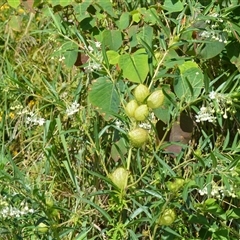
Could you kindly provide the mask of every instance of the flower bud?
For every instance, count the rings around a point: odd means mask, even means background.
[[[136,100],[130,100],[132,101],[128,102],[125,108],[125,110],[126,114],[130,117],[134,117],[134,113],[136,109],[138,106],[138,104]]]
[[[142,128],[137,128],[129,132],[129,139],[131,143],[134,147],[140,147],[146,142],[148,138],[148,134],[147,130],[146,130]]]
[[[157,90],[155,91],[149,96],[147,100],[147,104],[149,108],[155,109],[159,107],[163,104],[164,99],[164,95],[162,91],[163,90]]]
[[[122,167],[117,168],[112,174],[109,175],[109,176],[112,181],[120,190],[124,190],[126,188],[127,184],[128,176],[129,174],[127,170]]]
[[[141,105],[138,107],[136,109],[134,113],[134,118],[138,121],[143,121],[148,117],[149,113],[149,111],[147,105],[145,104],[146,105]]]
[[[145,101],[145,100],[149,95],[150,93],[148,87],[142,84],[139,84],[134,90],[134,96],[137,101],[141,103]]]
[[[164,211],[158,220],[158,224],[164,226],[168,226],[172,224],[175,220],[176,218],[176,214],[174,210],[172,209],[168,209],[164,210]]]

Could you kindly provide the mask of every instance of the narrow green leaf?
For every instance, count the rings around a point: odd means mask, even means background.
[[[65,34],[66,34],[66,30],[64,26],[62,25],[61,20],[59,15],[55,15],[52,11],[52,10],[49,6],[48,10],[50,14],[50,16],[51,16],[56,27],[60,33]]]
[[[95,209],[101,213],[103,217],[105,217],[109,224],[112,223],[112,219],[110,215],[103,209],[98,205],[89,200],[85,198],[81,198],[80,201],[88,204],[95,208]]]
[[[157,155],[156,154],[155,152],[153,153],[155,157],[159,162],[170,174],[170,176],[175,177],[176,177],[176,174],[175,173],[168,164],[164,161]]]
[[[212,167],[215,168],[217,167],[217,160],[214,154],[214,152],[211,152],[210,154],[212,162]]]
[[[227,134],[223,143],[223,148],[222,146],[224,152],[225,148],[226,149],[229,143],[230,137],[230,133],[228,128],[227,133]]]

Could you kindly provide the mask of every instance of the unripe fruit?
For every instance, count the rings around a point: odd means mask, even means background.
[[[47,233],[48,229],[48,227],[45,223],[41,222],[37,227],[38,234],[39,233],[43,233],[41,234]]]
[[[54,203],[52,198],[49,196],[47,196],[45,200],[45,202],[48,208],[49,206],[49,208],[53,207]]]
[[[157,90],[155,91],[149,96],[147,100],[147,104],[149,108],[155,109],[159,107],[163,104],[164,99],[164,95],[162,91],[163,90]]]
[[[176,178],[175,181],[176,186],[177,185],[179,189],[182,188],[185,182],[185,180],[181,178]]]
[[[184,179],[178,178],[177,178],[172,182],[168,182],[167,185],[169,191],[175,193],[179,191],[183,186],[185,182]]]
[[[134,114],[137,107],[139,106],[136,100],[130,100],[132,101],[128,102],[125,108],[125,110],[126,114],[130,117],[134,117]]]
[[[138,107],[136,109],[134,113],[134,118],[138,121],[143,121],[147,118],[149,114],[149,110],[146,104],[145,105],[141,105]]]
[[[109,176],[112,181],[119,189],[124,190],[126,188],[127,184],[128,176],[129,174],[127,170],[122,167],[117,168],[112,174],[109,175]]]
[[[168,209],[164,210],[164,211],[158,220],[158,224],[160,225],[167,226],[171,225],[175,220],[176,218],[176,214],[174,210],[172,209]]]
[[[149,95],[150,93],[148,87],[142,84],[139,84],[134,90],[134,96],[137,101],[141,103],[145,101],[145,100]]]
[[[137,128],[129,132],[129,139],[131,143],[134,147],[140,147],[147,141],[148,137],[148,131],[142,128]]]

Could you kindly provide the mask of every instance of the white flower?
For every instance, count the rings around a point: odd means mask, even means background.
[[[199,113],[198,111],[198,115],[196,117],[196,122],[205,122],[203,121],[214,122],[216,118],[216,117],[213,116],[212,113],[211,109],[205,107],[201,107]]]
[[[95,45],[98,49],[99,48],[101,47],[101,43],[97,41],[96,43],[95,41]]]
[[[147,130],[150,130],[151,129],[151,125],[147,123],[142,123],[138,125],[140,126],[139,127],[143,128]]]
[[[75,101],[74,101],[71,106],[68,107],[66,111],[67,116],[70,116],[74,114],[79,111],[79,108],[80,104]]]
[[[204,187],[204,188],[198,191],[201,196],[208,194],[207,193],[207,187]]]
[[[59,58],[59,62],[61,62],[66,58],[63,56]]]
[[[88,50],[91,52],[95,51],[94,50],[91,46],[88,46]]]
[[[37,121],[38,125],[41,126],[45,123],[45,119],[43,118],[39,118]]]
[[[209,98],[211,99],[215,99],[217,94],[216,92],[212,91],[209,93]]]
[[[33,112],[29,112],[26,114],[30,115],[26,118],[26,123],[29,124],[37,125],[41,126],[45,123],[45,119],[43,118],[38,118]]]
[[[93,63],[92,66],[93,69],[96,70],[100,70],[101,69],[101,65],[98,63]]]

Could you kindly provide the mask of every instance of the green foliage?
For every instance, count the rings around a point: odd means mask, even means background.
[[[86,1],[68,0],[14,1],[8,0],[0,3],[0,122],[0,231],[1,239],[72,239],[76,240],[87,239],[240,239],[239,225],[240,183],[240,131],[240,63],[239,45],[240,33],[239,1],[170,0],[160,1]],[[144,87],[137,97],[137,86]]]
[[[89,99],[91,103],[95,106],[99,108],[99,112],[103,114],[105,119],[109,119],[109,117],[116,115],[118,112],[120,102],[116,87],[113,82],[111,82],[108,78],[104,77],[102,77],[95,80],[94,81],[90,87],[89,95]]]
[[[123,77],[128,79],[130,81],[138,83],[142,83],[144,82],[149,70],[148,65],[148,57],[144,49],[140,49],[135,52],[136,53],[130,54],[126,54],[120,55],[118,62],[121,69],[122,69],[123,73]]]

